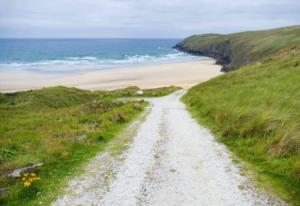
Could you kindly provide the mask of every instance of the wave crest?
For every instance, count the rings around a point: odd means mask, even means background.
[[[104,69],[113,68],[118,68],[134,66],[147,65],[165,63],[170,63],[190,61],[195,60],[200,58],[185,53],[179,52],[173,52],[161,56],[141,55],[124,55],[124,57],[119,59],[103,59],[92,56],[76,57],[70,57],[62,59],[52,60],[47,60],[35,62],[25,63],[16,63],[0,64],[0,71],[7,70],[7,71],[16,70],[28,71],[43,72],[55,73],[74,72],[79,72],[84,71]]]

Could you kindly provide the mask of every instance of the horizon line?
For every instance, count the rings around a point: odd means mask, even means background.
[[[0,37],[0,39],[25,39],[23,40],[29,39],[27,40],[34,39],[54,39],[52,40],[59,39],[78,39],[84,39],[88,40],[89,39],[93,40],[100,39],[121,39],[119,40],[125,39],[123,40],[130,39],[163,39],[172,39],[176,40],[180,39],[184,39],[186,37],[169,37],[171,38],[163,37]]]

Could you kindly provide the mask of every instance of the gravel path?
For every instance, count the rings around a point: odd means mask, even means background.
[[[263,191],[259,191],[252,186],[248,178],[241,175],[238,166],[232,163],[232,159],[224,146],[216,142],[208,130],[202,127],[193,119],[179,100],[183,92],[179,91],[169,96],[149,100],[152,104],[152,108],[144,122],[140,124],[132,142],[127,150],[117,158],[106,153],[98,156],[87,166],[87,172],[71,181],[64,195],[52,204],[56,206],[66,205],[132,206],[136,205],[179,206],[217,206],[270,205],[286,205]]]

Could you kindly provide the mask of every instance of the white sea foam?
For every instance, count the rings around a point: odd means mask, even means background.
[[[80,72],[94,70],[116,68],[128,67],[146,65],[165,63],[171,63],[191,61],[199,59],[199,57],[194,56],[190,55],[180,52],[173,52],[162,56],[140,55],[126,55],[121,59],[102,59],[95,57],[91,56],[77,57],[72,57],[56,60],[48,60],[26,63],[14,63],[0,64],[0,71],[23,71],[40,72],[59,73]]]

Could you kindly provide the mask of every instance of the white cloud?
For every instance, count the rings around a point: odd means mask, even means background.
[[[296,24],[300,24],[300,1],[296,0],[280,0],[276,1],[270,0],[184,0],[102,0],[53,0],[49,1],[33,0],[0,0],[0,37],[182,37],[196,33],[217,32],[232,32],[246,30],[259,29]]]

